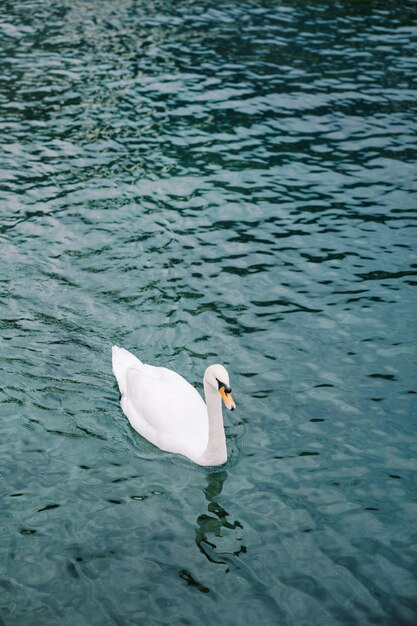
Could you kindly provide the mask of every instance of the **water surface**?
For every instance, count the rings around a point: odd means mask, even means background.
[[[103,0],[16,0],[2,3],[0,21],[1,262],[0,621],[2,625],[122,626],[142,624],[309,625],[415,624],[417,619],[416,472],[416,127],[416,3],[293,0],[248,2]],[[225,467],[210,471],[153,448],[133,431],[120,410],[109,358],[112,342],[124,346],[148,362],[174,368],[200,389],[204,368],[218,361],[228,366],[239,410],[226,416],[229,461]]]

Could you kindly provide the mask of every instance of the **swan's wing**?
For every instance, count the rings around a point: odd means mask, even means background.
[[[208,439],[208,422],[206,405],[197,391],[182,377],[172,370],[141,364],[140,367],[128,368],[126,372],[126,389],[122,402],[122,407],[133,427],[146,438],[161,449],[195,457],[203,453],[207,445]]]
[[[127,370],[130,368],[140,368],[144,365],[140,360],[127,350],[114,345],[112,348],[112,366],[113,372],[117,380],[121,395],[126,393],[126,380]]]

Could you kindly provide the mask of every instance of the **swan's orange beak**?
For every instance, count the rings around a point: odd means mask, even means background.
[[[224,387],[222,385],[219,390],[224,403],[227,409],[232,410],[236,409],[236,405],[231,394],[226,392]]]

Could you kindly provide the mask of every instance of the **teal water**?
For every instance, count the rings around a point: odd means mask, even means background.
[[[158,624],[289,625],[414,625],[417,620],[416,218],[417,4],[411,1],[254,1],[18,0],[3,1],[0,11],[0,244],[1,403],[0,474],[0,626],[90,626]],[[145,361],[177,370],[200,389],[205,366],[220,361],[228,367],[238,409],[225,415],[229,456],[227,466],[210,471],[155,449],[132,430],[121,411],[110,361],[112,342],[128,348]]]

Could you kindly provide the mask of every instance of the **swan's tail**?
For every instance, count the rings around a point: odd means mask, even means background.
[[[112,366],[113,372],[117,380],[119,388],[121,394],[124,395],[126,391],[126,373],[129,368],[135,368],[140,367],[143,365],[141,361],[131,353],[125,349],[117,346],[112,346]]]

